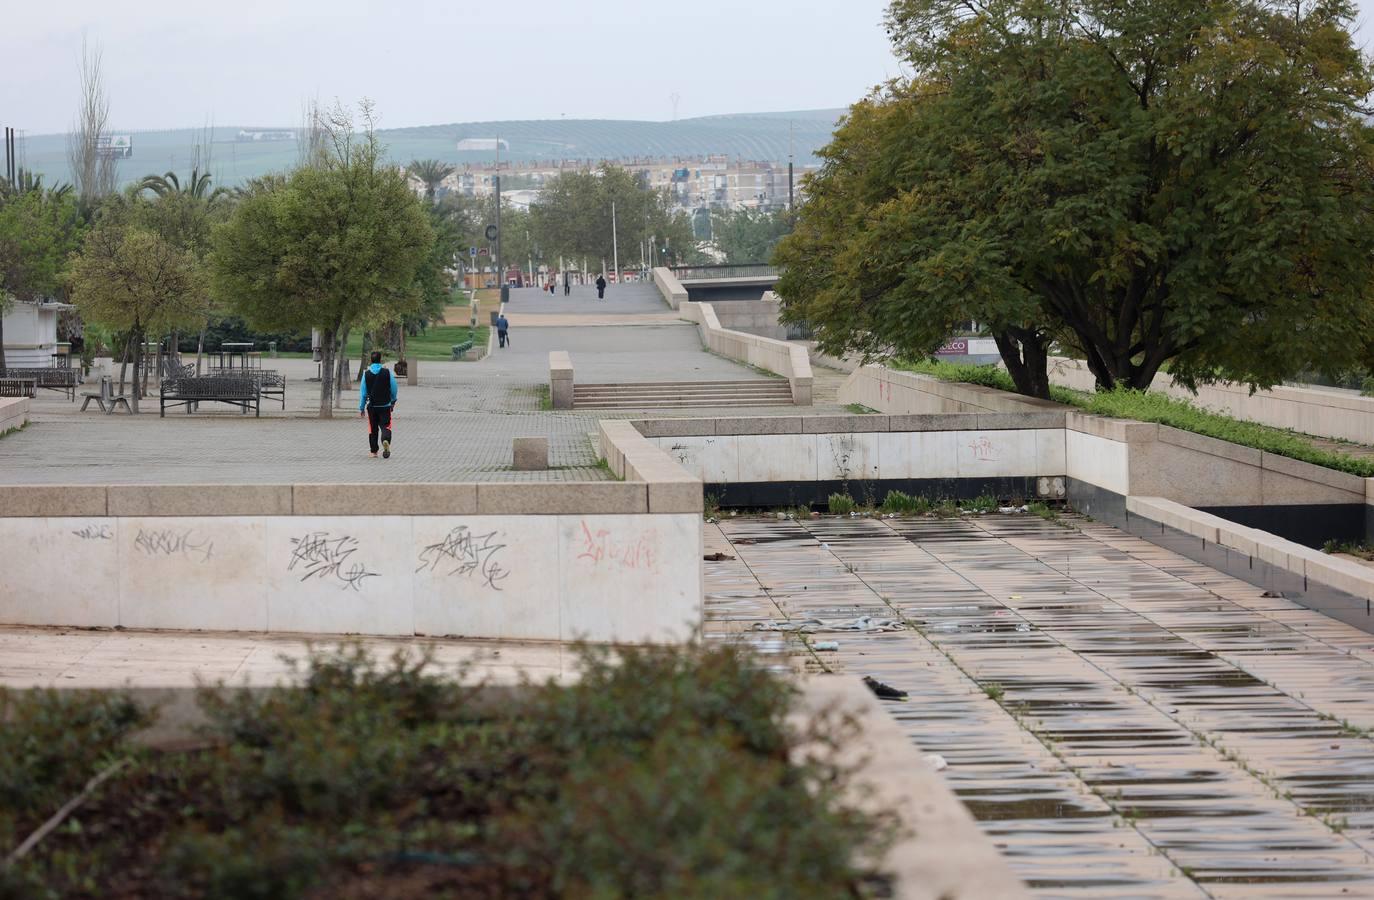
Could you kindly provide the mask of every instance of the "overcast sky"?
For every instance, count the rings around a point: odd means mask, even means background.
[[[480,4],[447,0],[243,0],[231,3],[187,3],[183,0],[57,0],[8,5],[0,35],[0,122],[34,134],[67,131],[78,101],[77,65],[83,36],[103,50],[114,130],[220,125],[295,125],[306,99],[355,101],[367,95],[377,103],[383,128],[477,120],[572,117],[664,120],[673,118],[675,93],[678,117],[845,106],[899,70],[880,25],[887,0],[489,0]],[[1368,47],[1374,32],[1362,12],[1358,38]]]
[[[385,127],[496,119],[579,117],[665,120],[673,117],[672,95],[678,94],[678,117],[845,106],[898,70],[880,27],[886,0],[489,0],[483,3],[422,0],[237,0],[231,3],[188,3],[183,0],[59,0],[6,4],[0,35],[0,122],[34,134],[68,130],[78,101],[77,67],[83,35],[103,50],[113,128],[127,130],[204,125],[294,125],[306,98],[374,99]]]

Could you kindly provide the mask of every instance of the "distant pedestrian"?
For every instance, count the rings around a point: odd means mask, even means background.
[[[380,350],[371,353],[371,364],[364,373],[361,384],[359,411],[368,420],[370,457],[377,458],[380,431],[382,458],[389,458],[391,454],[392,429],[392,413],[398,397],[398,383],[392,372],[382,367]]]
[[[595,283],[597,289],[598,299],[604,299],[605,291],[607,284],[604,274],[599,274]]]
[[[563,283],[564,295],[565,297],[570,295],[571,285],[569,272],[565,271],[563,274]]]
[[[508,334],[509,322],[503,313],[498,316],[497,323],[498,338],[500,347],[505,348],[509,345],[510,339]]]

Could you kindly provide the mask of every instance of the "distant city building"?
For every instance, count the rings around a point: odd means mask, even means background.
[[[673,207],[686,210],[741,209],[777,210],[786,208],[789,200],[787,163],[733,159],[723,156],[707,156],[695,158],[641,158],[604,161],[627,169],[648,187],[666,192],[670,196]],[[597,170],[603,161],[575,160],[501,162],[500,169],[504,196],[511,197],[518,191],[521,205],[537,204],[539,192],[544,185],[564,172]],[[443,189],[466,196],[487,197],[492,195],[497,170],[494,164],[462,165],[443,182]],[[800,181],[804,172],[815,171],[817,166],[796,166],[794,174],[793,194],[798,203],[802,196]]]
[[[297,137],[296,132],[291,130],[256,131],[240,130],[235,137],[237,142],[257,142],[294,141]]]
[[[100,135],[97,139],[97,152],[100,156],[116,158],[128,158],[132,156],[132,136],[125,134],[118,135]]]

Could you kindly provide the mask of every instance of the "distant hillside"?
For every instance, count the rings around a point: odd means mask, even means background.
[[[720,154],[747,159],[786,161],[790,147],[798,164],[814,163],[814,152],[827,143],[843,110],[811,110],[807,111],[709,116],[669,122],[571,119],[463,123],[380,130],[390,158],[403,163],[415,158],[434,158],[458,164],[491,162],[492,152],[459,152],[455,145],[464,138],[501,138],[508,148],[502,151],[503,160],[620,159],[649,156],[668,157]],[[240,125],[213,128],[211,169],[217,184],[232,186],[256,176],[290,168],[298,161],[295,142],[237,142]],[[133,157],[119,161],[119,177],[124,184],[150,173],[188,170],[194,144],[205,132],[201,129],[135,132]],[[68,180],[65,135],[26,136],[23,146],[24,164],[51,181]]]

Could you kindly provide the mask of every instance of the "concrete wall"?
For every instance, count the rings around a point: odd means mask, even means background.
[[[926,375],[892,369],[877,365],[862,365],[853,369],[839,391],[839,403],[857,403],[883,413],[898,414],[1003,412],[1067,412],[1067,406],[971,384],[945,382]]]
[[[20,428],[27,423],[30,402],[29,398],[0,398],[0,436],[12,429]]]
[[[722,302],[713,306],[718,320],[724,328],[784,341],[788,339],[788,328],[779,324],[780,301],[764,297],[764,299],[734,302]]]
[[[1360,396],[1348,391],[1329,389],[1279,386],[1252,394],[1247,386],[1228,383],[1200,386],[1196,395],[1181,387],[1173,385],[1170,376],[1166,373],[1155,376],[1151,389],[1236,418],[1309,434],[1353,441],[1366,444],[1374,444],[1374,398]],[[1063,358],[1051,358],[1050,375],[1052,383],[1079,390],[1090,391],[1095,390],[1095,380],[1083,361]]]
[[[697,324],[704,344],[714,352],[731,359],[746,363],[787,378],[791,387],[794,405],[810,406],[812,402],[813,377],[807,349],[802,345],[726,329],[722,327],[712,305],[686,302],[678,307],[682,317]]]
[[[419,634],[520,639],[639,641],[685,640],[702,619],[700,498],[653,490],[653,481],[632,482],[392,485],[379,494],[375,485],[155,486],[0,486],[0,624],[376,634]]]
[[[1002,415],[852,416],[771,417],[766,419],[677,419],[634,423],[645,437],[702,482],[717,484],[768,482],[857,480],[988,479],[1011,477],[1062,476],[1066,471],[1063,413]]]
[[[687,290],[678,280],[672,271],[665,267],[656,267],[651,271],[654,283],[669,306],[676,310],[684,303],[688,302],[689,298]]]

